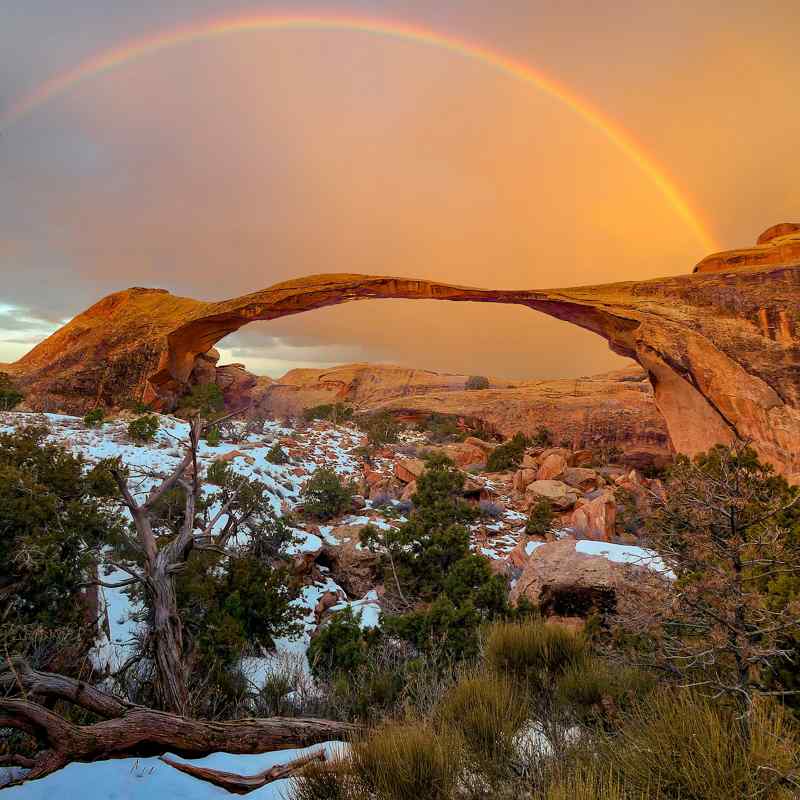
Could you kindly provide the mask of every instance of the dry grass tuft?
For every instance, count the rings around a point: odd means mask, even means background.
[[[499,766],[506,764],[515,756],[514,739],[528,719],[529,714],[526,699],[507,678],[491,673],[465,675],[443,696],[435,713],[440,728],[460,730],[469,751],[485,769],[493,771]]]

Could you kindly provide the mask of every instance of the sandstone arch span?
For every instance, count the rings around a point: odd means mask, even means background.
[[[64,375],[70,375],[69,391],[110,403],[141,385],[155,398],[171,397],[184,387],[198,359],[224,337],[255,320],[269,320],[360,299],[393,298],[517,304],[578,325],[604,337],[615,352],[635,359],[648,373],[675,449],[690,455],[736,437],[751,440],[761,456],[794,480],[800,479],[800,263],[782,228],[773,248],[762,242],[756,266],[737,258],[729,262],[720,254],[715,255],[714,269],[655,280],[548,290],[492,290],[405,278],[341,274],[312,276],[279,284],[248,295],[212,304],[176,297],[162,290],[134,289],[109,296],[78,317],[10,368],[24,381],[55,397],[65,396]]]

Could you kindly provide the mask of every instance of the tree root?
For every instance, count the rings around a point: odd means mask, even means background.
[[[325,752],[321,750],[317,752],[306,755],[284,764],[279,764],[254,775],[247,776],[198,766],[175,761],[165,756],[160,757],[160,760],[178,770],[204,781],[209,782],[232,793],[245,795],[274,781],[286,778],[298,773],[307,765],[315,761],[325,761]]]

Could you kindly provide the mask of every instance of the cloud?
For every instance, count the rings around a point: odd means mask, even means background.
[[[5,293],[33,318],[52,324],[87,307],[104,294],[133,285],[159,286],[182,295],[215,300],[250,292],[291,277],[318,272],[357,272],[421,277],[498,288],[580,285],[688,272],[705,253],[650,180],[603,136],[553,99],[469,60],[418,45],[359,34],[304,33],[251,34],[167,51],[90,80],[2,137],[4,184],[14,189],[0,194],[0,265]],[[716,0],[640,13],[567,2],[544,10],[516,0],[500,7],[470,0],[437,8],[412,0],[404,6],[411,19],[451,27],[544,66],[628,127],[706,213],[726,246],[745,245],[770,223],[792,215],[800,164],[792,155],[800,132],[800,117],[786,77],[800,70],[800,56],[789,30],[768,30],[760,9],[725,9],[726,27],[713,27],[723,7]],[[409,301],[365,301],[248,327],[220,344],[227,354],[255,369],[373,359],[435,369],[513,377],[569,376],[602,371],[622,363],[597,336],[518,307]],[[17,321],[0,332],[6,349],[35,334]]]

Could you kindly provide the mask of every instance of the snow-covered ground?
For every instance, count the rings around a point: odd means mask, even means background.
[[[12,800],[216,800],[235,796],[225,790],[186,774],[153,757],[115,759],[91,763],[73,763],[59,771],[42,779],[4,789],[3,797]],[[193,759],[190,763],[214,769],[246,775],[256,774],[274,766],[323,750],[328,760],[345,754],[347,745],[340,742],[329,742],[309,748],[285,750],[254,755],[237,755],[225,753],[216,753],[200,759]],[[255,800],[290,800],[292,792],[293,779],[282,779],[267,785],[247,795]],[[176,761],[188,761],[177,756],[166,754]],[[4,783],[0,774],[0,786]]]
[[[278,516],[290,510],[298,502],[303,484],[317,468],[327,467],[351,478],[356,478],[362,464],[351,452],[364,443],[364,435],[356,428],[315,424],[299,432],[267,420],[262,433],[250,434],[237,443],[223,442],[213,448],[203,441],[199,448],[199,464],[204,473],[214,461],[224,459],[237,474],[260,481],[265,485],[274,510]],[[104,459],[119,457],[130,469],[132,483],[140,499],[177,467],[184,455],[189,432],[188,423],[170,416],[159,416],[159,429],[153,441],[145,444],[133,443],[127,433],[127,420],[118,419],[97,427],[87,427],[81,418],[58,414],[0,413],[0,432],[9,432],[22,425],[43,424],[51,430],[47,441],[61,444],[93,466]],[[96,666],[114,669],[121,665],[132,652],[137,624],[131,617],[137,612],[125,590],[103,587],[101,603],[107,608],[110,637],[101,636],[92,659]],[[334,581],[328,579],[305,588],[294,602],[303,612],[304,631],[297,637],[277,639],[275,652],[252,664],[253,683],[262,682],[271,664],[284,663],[287,656],[300,656],[309,672],[305,654],[316,624],[313,611],[320,597],[328,591],[345,595]],[[301,528],[292,528],[294,540],[285,547],[288,556],[317,551],[322,544],[322,537]],[[363,609],[364,624],[377,624],[377,604],[362,599],[353,602],[354,610]],[[266,456],[276,441],[292,458],[289,464],[273,465]],[[113,583],[129,576],[112,568],[103,568],[103,579]],[[370,519],[352,517],[346,524],[366,524]],[[212,492],[215,487],[207,485],[206,491]]]
[[[222,459],[238,474],[264,483],[276,515],[290,512],[300,498],[303,484],[316,469],[327,466],[354,480],[360,477],[364,466],[354,452],[365,443],[364,435],[353,427],[315,423],[302,430],[296,430],[268,421],[260,433],[243,436],[239,442],[223,442],[214,448],[202,441],[199,452],[199,467],[204,473],[213,462]],[[188,423],[170,416],[159,416],[160,429],[152,443],[134,444],[127,435],[127,420],[117,420],[89,429],[80,418],[53,414],[0,413],[0,433],[25,424],[45,423],[50,429],[49,440],[63,445],[92,465],[106,458],[119,457],[129,468],[138,495],[142,498],[180,463],[189,431]],[[153,758],[111,760],[88,765],[75,763],[48,778],[8,790],[7,797],[28,800],[80,797],[84,800],[132,800],[158,798],[213,798],[229,796],[224,790],[201,782]],[[379,626],[381,611],[378,592],[370,589],[362,598],[349,599],[324,566],[316,566],[313,574],[322,579],[306,584],[292,602],[301,612],[302,631],[296,636],[276,639],[274,652],[246,659],[242,666],[254,688],[261,688],[272,672],[295,676],[301,691],[315,691],[306,653],[319,620],[315,608],[326,594],[339,599],[328,608],[331,613],[350,607],[365,629]],[[471,549],[495,561],[505,561],[522,540],[526,557],[545,544],[525,537],[525,515],[514,509],[502,486],[484,478],[477,478],[496,502],[495,517],[470,526]],[[326,545],[349,545],[361,550],[356,529],[369,523],[381,529],[396,528],[406,520],[396,500],[377,508],[368,500],[363,510],[339,520],[336,527],[355,528],[337,536],[332,525],[320,526],[301,522],[292,527],[293,541],[285,546],[285,555],[301,560]],[[133,652],[137,609],[123,589],[102,588],[101,602],[107,611],[109,637],[102,636],[92,657],[98,667],[108,666],[112,672]],[[671,575],[655,553],[635,546],[593,541],[576,541],[576,552],[603,556],[613,561],[637,564]],[[249,775],[302,755],[304,751],[284,751],[253,756],[214,754],[195,763]],[[292,782],[279,781],[251,794],[258,798],[287,798]],[[292,460],[283,466],[270,463],[267,455],[276,442]],[[377,458],[370,469],[390,478],[395,463],[391,458]],[[105,581],[125,580],[127,574],[110,567],[102,570]],[[406,434],[407,445],[426,441],[420,434]],[[532,730],[527,738],[537,743],[540,735]],[[569,530],[555,531],[557,539],[569,535]]]

